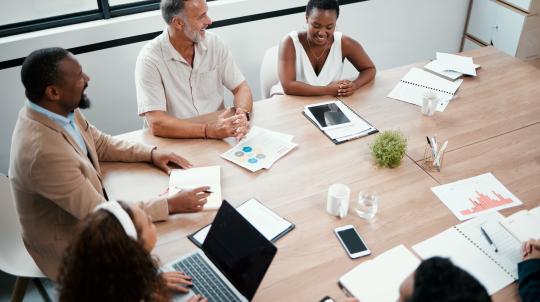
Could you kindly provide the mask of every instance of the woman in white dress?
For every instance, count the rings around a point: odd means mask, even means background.
[[[343,97],[352,95],[354,91],[369,82],[374,78],[376,71],[374,64],[358,42],[340,32],[335,31],[336,23],[339,13],[339,6],[336,0],[309,0],[306,9],[307,30],[300,32],[293,31],[286,36],[280,44],[279,53],[278,70],[280,82],[272,88],[271,94],[282,94],[306,96],[329,95]],[[354,67],[358,70],[359,74],[353,81],[341,79],[344,59],[351,62]]]

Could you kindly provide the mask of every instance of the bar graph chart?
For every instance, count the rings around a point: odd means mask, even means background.
[[[478,176],[431,188],[433,192],[453,213],[456,217],[462,221],[491,212],[523,204],[514,194],[512,194],[492,173],[487,173]]]

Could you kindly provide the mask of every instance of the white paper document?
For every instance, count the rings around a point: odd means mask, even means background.
[[[453,71],[473,76],[476,76],[476,68],[471,57],[468,57],[451,54],[446,53],[436,52],[436,57],[442,69],[445,70]]]
[[[258,135],[263,132],[264,132],[268,133],[277,138],[279,138],[285,141],[292,142],[294,137],[295,136],[279,132],[274,131],[256,126],[252,126],[250,130],[246,136],[245,136],[244,140],[249,139]],[[237,138],[231,137],[230,137],[222,139],[227,143],[232,146],[236,146],[238,143],[236,139]]]
[[[169,184],[169,196],[171,196],[182,190],[187,190],[203,186],[209,186],[212,192],[207,198],[207,202],[203,209],[206,210],[216,210],[221,206],[222,200],[220,177],[220,166],[210,166],[206,167],[196,167],[188,169],[173,169],[170,175]]]
[[[325,132],[330,138],[339,142],[348,140],[369,134],[377,130],[375,128],[359,116],[341,101],[326,101],[328,102],[323,102],[306,106],[303,113],[316,124],[318,128]],[[348,122],[332,126],[322,125],[309,108],[315,108],[326,105],[335,105],[340,112],[344,115],[344,119]]]
[[[463,81],[462,79],[454,81],[450,81],[424,70],[414,67],[400,80],[400,81],[388,95],[387,97],[398,100],[417,105],[422,107],[423,96],[428,92],[432,92],[436,94],[439,101],[436,110],[440,112],[444,111],[451,99],[453,99],[456,92]]]
[[[486,173],[478,176],[435,187],[431,188],[432,192],[447,206],[458,219],[462,221],[488,213],[511,207],[517,206],[523,203],[490,173]]]
[[[385,252],[373,259],[360,264],[339,279],[339,283],[356,298],[363,302],[396,302],[399,296],[399,288],[404,279],[409,275],[414,272],[420,263],[419,259],[403,245],[399,245]]]
[[[540,238],[540,206],[532,210],[523,210],[516,213],[510,216],[505,218],[501,221],[501,225],[507,229],[519,242],[523,243],[530,239],[536,239]]]
[[[500,221],[504,218],[497,211],[471,220],[448,229],[414,246],[413,250],[424,259],[437,256],[450,258],[454,264],[466,270],[483,284],[490,295],[495,293],[517,279],[517,263],[521,261],[520,252],[520,243],[501,226]],[[480,226],[484,229],[497,249],[497,253],[482,232]]]
[[[292,224],[265,206],[255,199],[252,198],[236,208],[241,215],[247,220],[266,238],[271,241],[278,238],[282,233],[292,228]],[[203,243],[211,227],[211,223],[197,232],[193,237],[201,246]]]
[[[255,133],[239,142],[236,146],[221,154],[222,157],[252,172],[262,169],[268,169],[279,159],[296,147],[298,145],[291,141],[291,136],[260,128]]]
[[[448,67],[442,65],[440,61],[438,60],[433,60],[424,66],[424,69],[431,71],[448,79],[453,81],[463,76],[463,73],[457,72],[458,71],[449,70],[445,69]],[[481,65],[475,64],[474,65],[475,69],[479,68],[480,66]]]

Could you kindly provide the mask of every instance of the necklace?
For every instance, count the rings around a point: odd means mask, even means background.
[[[309,38],[306,34],[306,38],[308,45],[310,51],[315,58],[315,62],[318,62],[322,56],[326,53],[328,46],[330,43],[326,43],[326,44],[322,52],[319,56],[317,56],[311,46],[309,39]]]

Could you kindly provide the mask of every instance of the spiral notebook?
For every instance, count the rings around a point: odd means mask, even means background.
[[[413,250],[421,257],[425,259],[435,256],[448,257],[458,266],[466,270],[482,283],[490,295],[498,291],[518,279],[517,263],[521,261],[520,249],[521,245],[519,241],[508,232],[500,223],[504,218],[500,213],[494,212],[457,225],[438,234],[433,237],[413,246]],[[482,233],[480,227],[484,229],[497,248],[497,253]]]
[[[413,67],[400,81],[388,95],[387,97],[398,100],[417,105],[422,106],[423,97],[425,93],[431,91],[435,93],[439,99],[439,103],[436,110],[442,112],[454,97],[463,80],[450,81],[431,73],[421,69]]]

